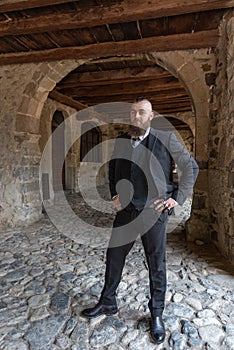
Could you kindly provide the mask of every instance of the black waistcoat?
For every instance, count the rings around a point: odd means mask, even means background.
[[[131,182],[131,184],[127,183],[122,183],[118,192],[120,195],[120,200],[124,208],[127,203],[131,202],[138,210],[142,209],[157,198],[157,190],[151,175],[150,168],[150,152],[148,149],[148,145],[149,135],[138,145],[134,149],[129,141],[129,149],[124,151],[128,152],[128,156],[131,161],[126,160],[122,163],[122,167],[121,171],[122,175],[121,178],[127,180]]]

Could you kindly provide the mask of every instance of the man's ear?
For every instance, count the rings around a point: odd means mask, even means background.
[[[151,114],[150,119],[151,121],[154,117],[154,112],[152,111]]]

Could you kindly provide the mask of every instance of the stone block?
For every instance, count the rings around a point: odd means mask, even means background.
[[[233,188],[234,186],[234,172],[229,172],[228,177],[228,186],[229,188]]]
[[[23,167],[19,166],[21,167],[16,167],[13,172],[13,176],[17,178],[21,181],[28,181],[34,179],[38,179],[39,177],[39,171],[38,167]]]
[[[59,314],[63,314],[68,312],[69,302],[69,296],[63,293],[56,293],[52,296],[51,300],[51,304],[50,307],[54,312]]]
[[[26,115],[22,114],[18,114],[16,117],[16,130],[18,131],[27,132],[35,134],[38,134],[39,132],[39,128],[40,120],[31,116]]]
[[[31,348],[35,349],[33,350],[49,349],[50,347],[53,343],[55,338],[59,333],[65,324],[66,320],[68,319],[64,316],[52,316],[41,320],[33,322],[27,332],[25,338],[29,343]]]
[[[31,165],[32,166],[36,166],[40,164],[41,157],[40,156],[36,156],[26,155],[24,154],[20,161],[20,165],[23,166],[27,166]]]
[[[38,85],[33,82],[30,82],[26,87],[24,91],[24,94],[27,96],[31,97],[35,95],[36,90],[38,86]]]
[[[40,83],[39,90],[42,91],[49,91],[53,90],[54,86],[55,88],[56,83],[57,82],[51,79],[47,76],[43,78]]]
[[[49,92],[50,91],[45,91],[44,88],[41,92],[40,87],[37,91],[35,96],[37,100],[41,102],[42,103],[43,103],[47,100]]]
[[[56,71],[57,70],[51,67],[51,69],[49,75],[50,79],[57,82],[61,80],[63,78],[64,74],[64,72],[60,73]]]
[[[207,170],[201,170],[201,168],[195,185],[195,189],[203,192],[208,192],[208,174]]]
[[[21,147],[22,153],[23,151],[24,156],[31,156],[29,157],[33,158],[37,156],[40,156],[41,153],[40,152],[38,143],[33,142],[32,143],[30,139],[28,142],[26,141],[22,143]],[[32,165],[32,163],[27,164],[30,165]]]
[[[43,75],[41,71],[35,71],[33,75],[32,80],[37,83],[38,82],[40,81]]]
[[[200,160],[202,161],[197,161],[200,171],[204,169],[208,169],[208,162],[206,161]]]
[[[41,202],[41,197],[40,193],[36,192],[30,192],[28,193],[22,194],[22,203],[27,204],[33,204]]]
[[[44,62],[42,62],[39,67],[39,71],[41,74],[42,72],[44,76],[48,74],[51,68],[48,63]]]
[[[195,209],[199,210],[204,209],[207,207],[206,202],[206,196],[200,195],[195,195],[193,199],[192,208]]]
[[[21,184],[21,191],[24,193],[36,191],[39,191],[39,181],[32,181],[34,182],[30,182]]]
[[[21,103],[19,107],[19,112],[26,115],[35,116],[37,115],[37,110],[39,102],[35,99],[29,96],[24,96]]]

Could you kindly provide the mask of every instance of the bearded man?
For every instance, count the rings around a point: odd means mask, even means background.
[[[171,131],[167,132],[153,129],[150,125],[154,115],[150,101],[145,98],[137,98],[131,106],[129,131],[116,139],[113,155],[109,165],[109,185],[114,207],[117,211],[106,256],[105,283],[98,303],[94,307],[83,310],[81,315],[88,318],[96,317],[104,314],[111,315],[118,312],[116,297],[116,290],[120,282],[126,258],[132,247],[138,235],[140,235],[144,250],[149,271],[150,299],[148,304],[151,315],[151,336],[156,344],[162,343],[165,338],[165,329],[162,316],[165,304],[166,282],[166,230],[169,216],[175,206],[183,204],[186,198],[191,192],[198,174],[198,166],[194,159]],[[181,172],[178,188],[175,188],[173,181],[173,167],[176,162]]]

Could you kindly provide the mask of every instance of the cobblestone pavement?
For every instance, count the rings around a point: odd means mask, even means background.
[[[214,247],[198,241],[196,245],[185,243],[182,225],[168,235],[167,255],[168,271],[168,287],[164,317],[167,333],[165,343],[157,347],[152,341],[149,334],[149,323],[150,317],[147,305],[149,297],[148,274],[141,242],[137,240],[128,257],[118,292],[119,313],[114,316],[102,316],[93,320],[87,320],[79,316],[81,310],[85,307],[96,303],[102,287],[105,264],[105,248],[81,244],[58,232],[46,215],[39,222],[26,228],[16,229],[4,229],[1,233],[0,266],[0,350],[53,350],[62,349],[81,350],[100,349],[117,350],[128,349],[132,350],[171,349],[175,350],[192,349],[208,349],[217,350],[234,349],[234,270],[220,256]],[[85,209],[78,196],[72,195],[70,201],[77,212],[83,212],[83,216],[94,222],[98,222],[98,214]],[[113,217],[109,216],[105,219],[111,224]],[[171,217],[169,226],[177,218]]]

